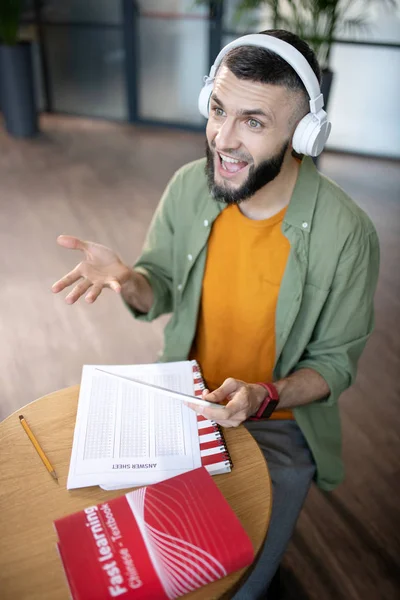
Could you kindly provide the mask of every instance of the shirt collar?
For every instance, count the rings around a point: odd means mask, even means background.
[[[284,223],[300,229],[305,232],[310,232],[320,183],[320,177],[319,173],[310,157],[304,157],[300,167],[298,176],[293,193],[284,218]],[[212,223],[227,205],[214,200],[206,190],[206,196],[205,211],[201,218],[206,215]]]
[[[305,232],[310,233],[312,226],[313,217],[320,183],[320,177],[319,173],[310,157],[304,157],[300,169],[293,193],[285,215],[284,222]]]

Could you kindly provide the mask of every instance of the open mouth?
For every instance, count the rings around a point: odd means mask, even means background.
[[[248,166],[248,162],[239,160],[229,156],[217,152],[219,158],[220,166],[220,170],[228,174],[235,174],[239,172]]]

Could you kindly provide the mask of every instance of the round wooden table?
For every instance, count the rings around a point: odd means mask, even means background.
[[[74,386],[48,395],[27,405],[0,423],[0,509],[1,531],[0,554],[0,596],[2,600],[66,600],[70,597],[61,562],[56,549],[56,534],[52,524],[55,519],[123,494],[123,491],[106,492],[97,487],[85,488],[67,491],[66,486],[76,414],[79,386]],[[235,429],[228,429],[224,431],[234,465],[232,473],[214,476],[216,483],[237,515],[252,540],[255,552],[259,551],[266,535],[271,511],[271,485],[268,470],[262,454],[252,437],[242,425]],[[231,598],[251,571],[250,566],[185,596],[189,600]],[[60,478],[58,484],[47,471],[22,427],[18,418],[18,414],[23,414]]]

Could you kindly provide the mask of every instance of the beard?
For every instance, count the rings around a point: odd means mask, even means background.
[[[280,151],[273,156],[265,160],[256,167],[253,165],[250,167],[248,176],[245,182],[237,189],[230,189],[227,183],[220,185],[215,182],[214,155],[216,153],[211,150],[207,140],[206,141],[206,164],[205,169],[209,190],[211,195],[214,199],[225,203],[229,205],[238,204],[250,198],[259,190],[277,177],[281,170],[286,151],[289,145],[289,140],[284,143]]]

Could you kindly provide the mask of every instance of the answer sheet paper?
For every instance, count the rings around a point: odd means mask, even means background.
[[[71,489],[95,485],[115,486],[119,484],[144,485],[157,482],[201,466],[199,440],[196,413],[179,400],[169,398],[150,388],[136,386],[99,372],[97,368],[190,395],[194,394],[193,371],[190,361],[144,365],[85,365],[83,369],[67,488]]]

